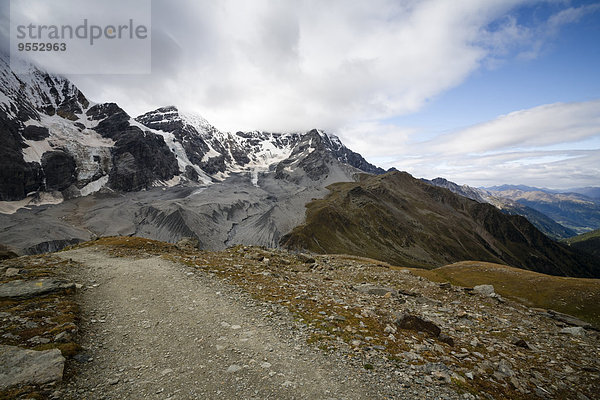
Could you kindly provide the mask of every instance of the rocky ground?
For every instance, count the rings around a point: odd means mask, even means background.
[[[466,288],[428,281],[411,271],[360,258],[340,256],[312,256],[238,245],[223,252],[198,252],[191,246],[174,246],[137,238],[106,238],[49,257],[62,266],[55,268],[81,286],[73,298],[81,308],[76,338],[84,350],[67,355],[64,382],[43,388],[41,395],[59,398],[111,399],[116,398],[397,398],[484,399],[555,398],[594,399],[600,388],[599,333],[589,324],[503,299],[489,287]],[[42,332],[41,338],[47,338],[52,346],[56,337]],[[21,345],[7,342],[4,335],[1,344]]]

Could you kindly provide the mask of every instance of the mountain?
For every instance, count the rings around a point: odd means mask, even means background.
[[[525,185],[517,185],[505,184],[503,185],[498,185],[485,188],[484,189],[495,192],[510,190],[518,190],[526,192],[533,191],[546,191],[551,192],[547,189],[542,189]]]
[[[448,189],[454,193],[471,199],[481,203],[488,203],[494,205],[504,213],[510,215],[519,215],[525,217],[539,230],[551,238],[558,240],[576,235],[575,231],[563,226],[544,214],[532,208],[507,198],[494,195],[489,191],[484,189],[474,188],[467,185],[460,185],[442,178],[436,178],[432,180],[427,180],[423,179],[423,181],[438,187],[442,187]],[[503,185],[502,188],[506,188],[510,185]],[[518,187],[525,187],[521,185]]]
[[[599,229],[570,238],[563,240],[563,242],[567,244],[571,247],[575,249],[589,253],[597,257],[600,257],[600,229]]]
[[[591,230],[600,228],[600,201],[588,197],[577,193],[551,193],[539,190],[535,191],[524,191],[516,189],[510,189],[501,191],[489,191],[493,196],[510,199],[518,203],[534,209],[548,216],[558,223],[578,233],[583,233]]]
[[[490,204],[479,203],[456,194],[446,189],[433,186],[416,179],[406,173],[393,172],[378,176],[361,174],[359,182],[339,183],[329,186],[331,193],[323,199],[309,203],[305,222],[283,237],[281,243],[285,248],[305,248],[318,253],[345,253],[368,257],[406,266],[436,267],[460,260],[477,260],[495,262],[555,275],[590,277],[599,277],[598,260],[578,254],[567,247],[551,240],[541,233],[523,217],[506,215]]]
[[[600,200],[600,187],[583,187],[581,188],[571,188],[566,191],[568,193],[577,193],[588,197],[596,200]]]
[[[133,118],[115,103],[94,104],[68,80],[31,67],[28,75],[15,75],[3,61],[0,106],[0,138],[7,144],[2,149],[0,182],[0,243],[20,253],[36,253],[57,250],[67,245],[101,236],[134,235],[171,242],[190,237],[197,239],[201,248],[219,250],[238,244],[278,247],[280,243],[303,244],[288,234],[305,221],[323,223],[305,215],[305,204],[327,196],[330,188],[351,185],[362,174],[368,173],[352,193],[361,197],[363,184],[385,172],[349,149],[335,136],[316,129],[301,133],[243,132],[222,132],[200,116],[183,112],[174,106],[163,107]],[[374,236],[364,236],[358,228],[354,238],[343,238],[341,245],[329,250],[365,248],[378,250],[371,255],[428,266],[454,261],[456,257],[504,262],[552,273],[591,276],[592,272],[520,219],[510,219],[487,205],[460,205],[465,199],[444,191],[433,195],[429,190],[417,189],[411,176],[405,188],[390,187],[358,209],[352,204],[345,210],[347,221],[370,225]],[[386,175],[383,183],[406,175],[397,172]],[[324,219],[327,229],[337,229],[336,220]],[[409,225],[410,229],[387,226],[396,222]],[[319,238],[323,243],[335,239],[335,235]],[[425,208],[417,213],[413,206],[421,203]],[[448,200],[453,206],[437,204]],[[411,212],[402,211],[407,203]],[[371,209],[375,215],[365,215]]]
[[[50,75],[30,65],[30,74],[15,75],[4,60],[0,64],[2,80],[0,103],[0,138],[6,145],[0,151],[0,233],[0,242],[26,254],[56,250],[67,244],[100,236],[134,234],[172,242],[184,237],[197,237],[203,248],[220,249],[238,242],[275,247],[281,236],[303,220],[305,202],[325,195],[329,184],[341,181],[352,181],[358,172],[385,173],[346,147],[336,136],[314,129],[304,133],[236,132],[221,132],[200,116],[183,112],[174,106],[163,107],[133,118],[115,103],[94,104],[67,79]]]
[[[221,132],[199,116],[183,113],[173,106],[160,108],[133,119],[115,103],[93,104],[66,78],[50,75],[30,65],[30,74],[14,74],[5,60],[0,60],[0,138],[4,144],[0,152],[0,201],[15,201],[30,197],[33,201],[44,193],[50,193],[59,200],[83,196],[104,188],[122,191],[138,191],[158,185],[171,186],[178,183],[189,181],[203,184],[222,181],[233,173],[244,172],[252,173],[255,182],[258,174],[283,161],[293,154],[297,159],[303,151],[325,151],[338,161],[368,173],[381,173],[386,172],[370,164],[357,153],[350,150],[336,137],[317,130],[305,133]],[[308,175],[316,179],[321,170]],[[308,161],[300,167],[311,168]]]

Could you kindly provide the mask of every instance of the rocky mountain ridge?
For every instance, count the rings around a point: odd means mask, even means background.
[[[345,147],[337,137],[318,130],[299,133],[238,132],[234,134],[220,131],[201,117],[180,112],[175,106],[164,107],[132,118],[115,103],[93,104],[66,78],[50,75],[30,65],[30,74],[14,74],[5,60],[1,60],[0,132],[3,143],[0,188],[0,201],[14,201],[48,192],[59,198],[72,198],[87,195],[104,188],[120,191],[137,191],[159,185],[171,186],[183,182],[206,184],[222,181],[233,173],[246,172],[252,174],[255,183],[259,174],[272,169],[292,155],[296,157],[312,155],[312,159],[327,156],[364,172],[381,173],[386,172],[368,163],[358,154]],[[310,172],[311,164],[310,159],[300,165],[312,180],[318,180],[326,168]],[[277,169],[281,178],[285,177],[284,171],[293,161],[289,161]]]

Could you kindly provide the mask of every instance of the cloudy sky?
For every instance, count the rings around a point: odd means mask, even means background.
[[[152,2],[152,73],[148,75],[73,75],[69,77],[95,102],[115,101],[133,116],[169,103],[200,114],[221,130],[305,131],[317,127],[338,135],[348,146],[384,168],[395,167],[419,177],[433,178],[440,175],[456,182],[479,186],[510,183],[559,188],[600,184],[600,2],[559,0],[388,0],[351,1],[293,0],[211,1],[156,0]],[[122,1],[119,12],[126,13],[136,2]]]

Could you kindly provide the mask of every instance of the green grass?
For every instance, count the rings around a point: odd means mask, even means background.
[[[571,238],[563,239],[562,241],[570,245],[572,244],[581,242],[589,240],[595,238],[600,238],[600,229],[599,229],[592,231],[572,237]]]

